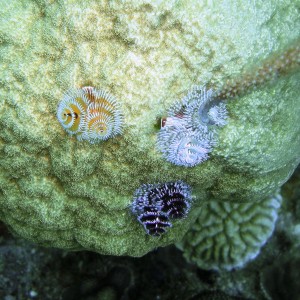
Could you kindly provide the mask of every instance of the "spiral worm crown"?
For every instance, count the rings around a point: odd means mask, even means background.
[[[70,134],[76,134],[77,140],[85,140],[93,144],[114,137],[122,132],[123,117],[118,103],[114,97],[107,92],[91,87],[84,87],[82,88],[68,91],[58,106],[57,117],[64,129]]]
[[[159,236],[166,232],[167,228],[172,226],[171,220],[185,218],[189,211],[192,201],[190,186],[182,181],[178,181],[174,182],[170,182],[155,184],[144,184],[136,190],[131,208],[132,213],[137,216],[137,220],[141,223],[148,234],[154,236]]]
[[[162,127],[157,136],[157,147],[161,152],[164,158],[168,161],[178,166],[193,167],[203,162],[209,158],[209,154],[217,142],[216,134],[217,134],[216,128],[226,125],[227,114],[226,105],[215,98],[212,90],[206,90],[205,87],[194,87],[181,101],[177,101],[168,111],[168,117],[164,118]]]

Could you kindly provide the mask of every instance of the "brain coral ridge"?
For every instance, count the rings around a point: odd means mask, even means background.
[[[88,86],[78,89],[69,90],[65,95],[61,102],[59,103],[57,111],[57,117],[63,128],[70,134],[76,134],[78,140],[86,140],[93,144],[113,137],[121,132],[123,116],[122,115],[118,103],[114,97],[107,92]]]
[[[224,270],[230,270],[234,268],[242,267],[249,261],[255,258],[259,253],[261,248],[266,242],[273,232],[278,212],[282,199],[280,195],[275,196],[255,203],[237,203],[233,204],[228,202],[210,201],[202,210],[196,222],[188,232],[179,246],[184,251],[184,255],[187,260],[196,263],[199,267],[205,269]]]
[[[240,82],[244,92],[233,100],[225,101],[228,118],[223,119],[225,110],[220,106],[214,109],[208,106],[207,119],[198,119],[197,110],[192,109],[192,118],[181,118],[175,109],[193,88],[194,84],[211,87],[216,91],[231,78],[238,77],[247,68],[252,72],[251,66],[254,61],[259,64],[269,58],[271,63],[279,62],[272,52],[283,53],[299,37],[300,23],[297,1],[231,1],[215,1],[213,5],[208,1],[152,1],[146,0],[118,1],[66,0],[56,1],[0,0],[0,217],[16,234],[43,245],[70,249],[95,251],[103,254],[141,256],[153,249],[180,241],[198,217],[203,203],[216,199],[233,205],[240,202],[251,204],[269,197],[287,180],[299,162],[300,151],[300,116],[299,93],[300,72],[285,72],[271,83],[250,91],[246,76]],[[181,181],[190,186],[193,201],[185,217],[178,220],[168,219],[172,224],[159,238],[149,235],[130,209],[136,190],[144,184]],[[82,87],[90,87],[107,91],[116,100],[111,103],[120,118],[115,116],[105,104],[106,114],[98,113],[105,108],[91,103],[93,98]],[[157,150],[157,121],[167,115],[166,125],[162,129],[175,143],[161,137],[165,152]],[[193,127],[182,135],[176,128],[198,120],[198,131]],[[180,150],[179,158],[171,156],[174,147]],[[179,163],[173,164],[165,158],[176,159]],[[179,126],[167,125],[171,119]],[[56,118],[59,107],[61,122]],[[298,51],[290,51],[289,58]],[[63,108],[71,98],[68,108]],[[66,92],[73,87],[73,93]],[[175,99],[182,99],[178,105]]]

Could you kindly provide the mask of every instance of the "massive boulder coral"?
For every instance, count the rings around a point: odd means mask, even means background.
[[[297,5],[294,1],[261,1],[242,3],[230,1],[213,4],[193,0],[179,1],[102,1],[0,0],[0,218],[16,233],[37,243],[68,249],[87,249],[106,254],[140,256],[154,248],[179,241],[201,211],[201,203],[214,197],[222,201],[241,202],[253,202],[272,194],[291,174],[299,162],[300,144],[300,111],[298,87],[299,72],[288,74],[253,92],[247,91],[247,81],[245,85],[245,94],[227,102],[228,116],[227,125],[219,130],[217,145],[210,154],[209,160],[192,168],[174,165],[166,161],[156,149],[157,121],[164,116],[175,101],[184,97],[194,84],[218,89],[226,83],[227,79],[239,76],[246,69],[256,68],[255,64],[286,50],[299,37],[300,23]],[[56,117],[58,105],[68,90],[90,86],[108,91],[118,100],[124,119],[122,135],[97,144],[77,140],[64,131]],[[143,184],[174,182],[183,179],[192,189],[194,200],[189,214],[185,219],[176,221],[167,233],[158,238],[147,235],[130,210],[134,192]]]

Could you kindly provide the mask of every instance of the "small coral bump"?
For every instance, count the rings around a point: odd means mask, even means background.
[[[149,235],[158,236],[166,232],[167,227],[173,226],[169,219],[178,219],[186,217],[191,205],[192,199],[190,186],[182,181],[177,181],[175,182],[170,182],[158,184],[144,184],[136,190],[131,208],[132,212],[137,216],[137,220],[144,226],[144,228]]]
[[[77,89],[66,95],[59,105],[57,115],[60,122],[69,134],[76,134],[78,140],[85,140],[93,144],[114,137],[122,132],[123,117],[121,113],[120,108],[115,98],[107,92],[89,86]],[[71,102],[71,109],[63,110],[66,105],[64,104]],[[74,103],[79,103],[75,108]],[[78,106],[80,107],[76,110],[74,109]]]

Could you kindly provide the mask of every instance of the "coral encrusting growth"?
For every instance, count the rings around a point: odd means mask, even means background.
[[[156,148],[157,120],[166,115],[170,107],[174,107],[174,99],[183,99],[196,83],[216,91],[231,78],[236,78],[255,61],[258,65],[268,57],[272,63],[273,54],[285,51],[299,35],[300,23],[298,7],[296,1],[226,1],[226,6],[221,0],[212,5],[205,1],[184,0],[174,1],[145,0],[119,1],[64,0],[56,1],[0,0],[0,219],[15,233],[34,242],[48,246],[77,250],[84,249],[112,255],[141,256],[153,249],[180,241],[198,216],[202,203],[214,199],[233,203],[242,202],[253,203],[274,193],[289,177],[299,161],[300,153],[300,121],[299,88],[299,72],[287,72],[285,77],[280,76],[271,84],[250,92],[246,87],[244,95],[225,102],[228,113],[227,124],[220,128],[216,122],[222,114],[222,109],[212,109],[200,123],[217,128],[217,145],[198,142],[208,133],[187,130],[177,145],[180,153],[179,165],[170,163]],[[181,180],[192,188],[193,202],[186,217],[166,221],[172,223],[159,238],[150,237],[129,209],[135,190],[145,183],[177,182]],[[100,114],[101,107],[78,100],[62,110],[64,129],[57,119],[57,107],[70,87],[98,87],[114,95],[122,111],[122,134],[103,140],[111,130],[103,124],[110,124],[111,119]],[[170,208],[157,215],[163,223]],[[210,159],[200,165],[199,161],[209,155]],[[87,125],[91,127],[87,136],[83,134]],[[87,137],[87,141],[78,141],[77,137]],[[174,121],[180,119],[174,110]],[[87,113],[96,117],[87,120]],[[84,93],[90,103],[90,94]],[[194,165],[185,168],[183,164]]]
[[[232,204],[227,202],[211,201],[204,206],[196,222],[178,246],[184,251],[184,255],[187,260],[196,263],[201,269],[228,270],[239,267],[243,267],[247,262],[255,258],[259,254],[260,249],[271,235],[274,229],[278,211],[282,200],[280,195],[275,196],[255,203],[238,203]]]

